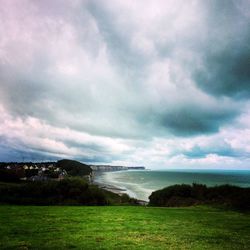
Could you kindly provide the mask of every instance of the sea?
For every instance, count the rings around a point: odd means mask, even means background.
[[[242,187],[250,187],[250,170],[137,170],[128,170],[126,171],[104,172],[96,176],[96,181],[105,185],[111,185],[121,189],[131,197],[141,200],[149,201],[148,198],[153,191],[169,186],[176,184],[190,184],[194,183],[205,184],[208,186],[212,186],[226,184],[236,185]]]

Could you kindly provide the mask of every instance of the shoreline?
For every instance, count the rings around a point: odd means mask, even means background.
[[[99,172],[95,172],[93,178],[93,184],[98,186],[99,188],[115,193],[119,195],[126,194],[126,191],[128,190],[119,187],[112,184],[109,184],[103,181],[103,183],[98,177],[102,176],[107,172],[103,171],[97,171]]]
[[[147,200],[139,199],[135,197],[131,196],[129,190],[128,190],[124,188],[119,187],[115,185],[111,184],[108,183],[99,179],[98,177],[103,176],[103,175],[108,172],[102,171],[95,173],[93,179],[93,184],[98,186],[98,187],[107,191],[109,191],[113,193],[117,194],[121,196],[124,194],[128,195],[130,198],[135,199],[138,203],[138,205],[147,205],[148,203],[148,201]],[[112,170],[111,172],[113,172]]]
[[[113,193],[117,194],[121,196],[124,194],[126,194],[131,198],[136,200],[138,204],[138,205],[145,206],[148,204],[148,201],[140,199],[133,197],[130,196],[128,190],[123,188],[118,187],[114,185],[108,184],[104,182],[99,181],[101,180],[96,180],[96,177],[94,177],[92,183],[100,188]],[[98,174],[99,176],[104,174],[106,172],[98,172]]]
[[[124,194],[127,190],[126,189],[122,189],[117,187],[113,185],[102,183],[97,181],[93,181],[93,184],[98,186],[99,188],[115,193],[120,195]]]

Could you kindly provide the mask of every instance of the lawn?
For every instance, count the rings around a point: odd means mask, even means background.
[[[0,249],[117,249],[226,249],[250,249],[250,214],[246,214],[206,207],[176,208],[168,208],[107,206],[102,207],[66,206],[7,206],[0,206]]]

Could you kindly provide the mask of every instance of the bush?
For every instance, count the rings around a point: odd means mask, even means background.
[[[187,185],[184,184],[180,185],[175,185],[167,187],[161,190],[156,191],[151,194],[149,198],[149,205],[154,206],[165,206],[169,207],[176,206],[187,206],[199,204],[208,204],[223,205],[228,207],[233,208],[244,210],[250,210],[250,188],[243,188],[235,186],[227,185],[218,186],[212,187],[207,187],[204,185],[199,184]]]
[[[59,181],[51,180],[46,182],[38,181],[21,183],[14,186],[10,184],[0,186],[0,203],[14,204],[35,205],[104,205],[137,204],[135,199],[130,198],[129,196],[125,194],[121,196],[106,190],[104,190],[94,185],[90,185],[85,179],[77,177],[70,177]]]
[[[82,179],[78,178],[69,178],[59,181],[35,182],[29,182],[15,186],[6,186],[0,187],[0,203],[25,204],[50,205],[62,204],[89,205],[103,205],[107,204],[107,200],[105,195],[102,190],[95,186],[92,186]]]

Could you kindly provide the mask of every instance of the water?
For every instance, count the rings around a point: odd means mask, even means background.
[[[99,182],[106,184],[113,185],[120,188],[125,189],[127,194],[138,199],[144,200],[148,200],[149,195],[154,191],[162,188],[168,186],[176,184],[190,184],[194,183],[205,184],[208,186],[213,186],[217,185],[228,184],[235,185],[243,187],[250,187],[250,170],[178,170],[138,171],[133,171],[104,172],[95,178]]]

